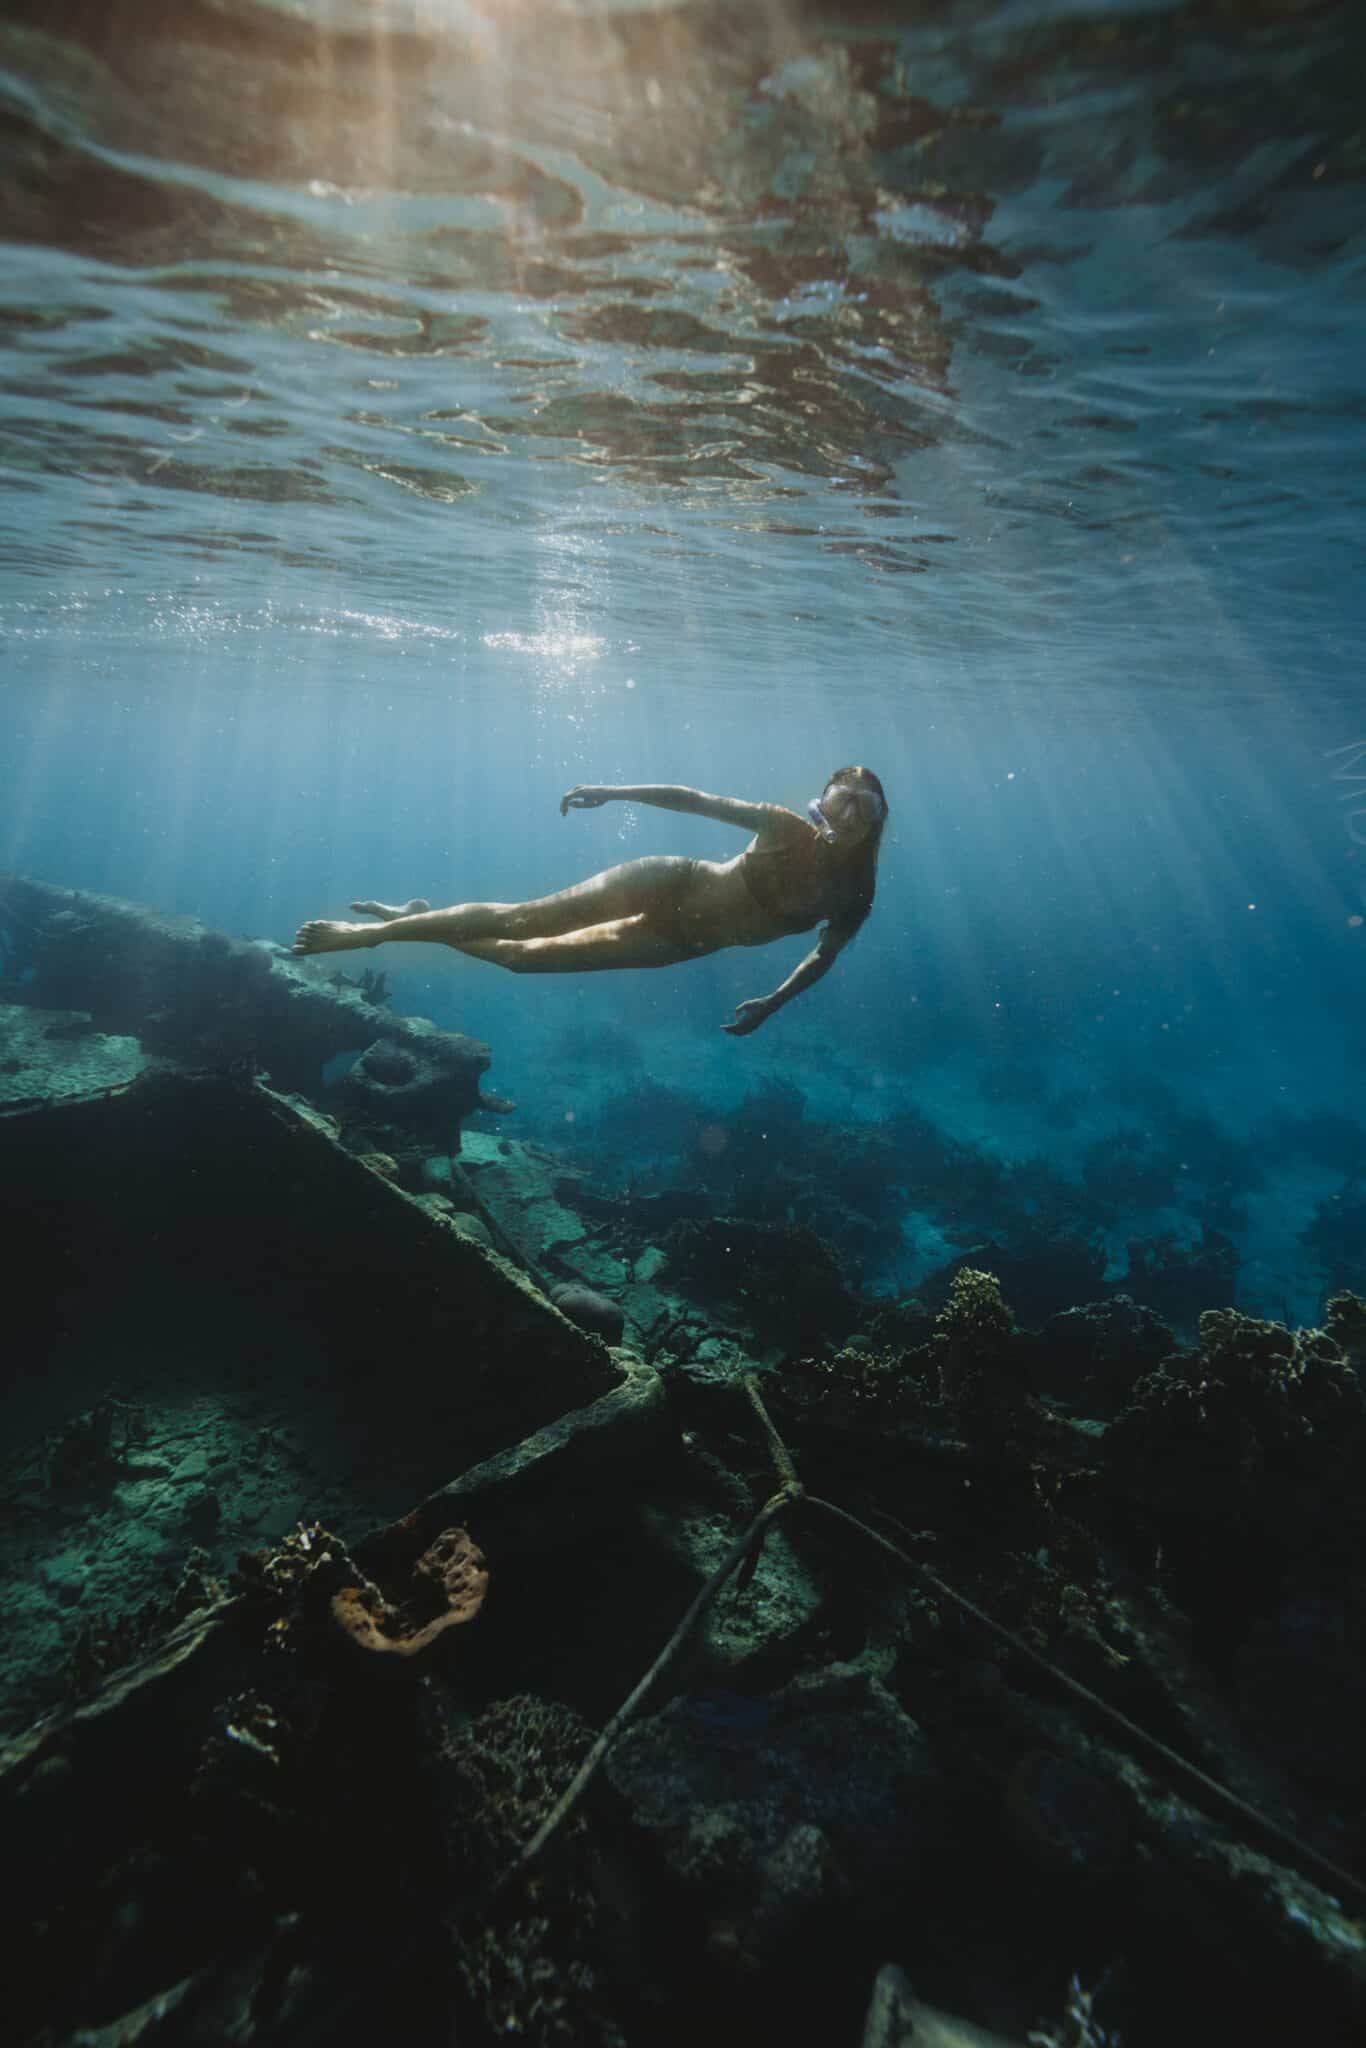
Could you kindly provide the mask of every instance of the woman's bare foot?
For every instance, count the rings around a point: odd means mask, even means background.
[[[425,899],[415,898],[400,906],[390,906],[374,900],[355,900],[350,907],[357,913],[389,921],[405,916],[429,911],[432,905]]]
[[[291,951],[295,956],[368,947],[376,943],[380,936],[380,929],[372,925],[361,925],[329,920],[313,920],[302,925],[296,934]]]

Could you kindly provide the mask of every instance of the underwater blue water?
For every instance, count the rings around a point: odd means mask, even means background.
[[[593,1119],[624,1080],[689,1090],[720,1129],[757,1080],[794,1084],[809,1116],[855,1128],[909,1109],[1008,1162],[1044,1157],[1070,1176],[1117,1132],[1154,1143],[1210,1118],[1264,1169],[1231,1223],[1246,1305],[1312,1320],[1331,1273],[1300,1241],[1319,1204],[1361,1200],[1349,1137],[1326,1163],[1283,1117],[1360,1120],[1366,1064],[1366,578],[1366,178],[1359,129],[1360,14],[1260,6],[949,6],[932,10],[478,9],[132,8],[116,41],[86,17],[19,7],[0,30],[0,415],[1,865],[278,939],[361,896],[519,900],[639,853],[738,851],[725,828],[627,806],[560,818],[571,783],[672,781],[802,807],[842,761],[874,766],[892,803],[873,918],[829,979],[743,1042],[719,1031],[735,1004],[777,985],[805,941],[647,974],[519,979],[439,950],[377,953],[397,1003],[488,1041],[509,1130],[593,1161]],[[906,1288],[953,1248],[938,1218],[911,1215],[880,1285]],[[1109,1236],[1188,1226],[1210,1190],[1197,1174],[1153,1213],[1113,1217]],[[642,1106],[639,1161],[659,1148]]]

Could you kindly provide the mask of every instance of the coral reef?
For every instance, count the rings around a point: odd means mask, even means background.
[[[638,1222],[647,1202],[702,1203],[701,1214],[807,1227],[834,1249],[853,1288],[899,1289],[911,1268],[917,1292],[942,1300],[958,1263],[988,1264],[1003,1280],[1021,1323],[1032,1328],[1076,1303],[1124,1290],[1178,1326],[1191,1330],[1201,1309],[1233,1299],[1253,1197],[1268,1183],[1265,1147],[1232,1135],[1212,1115],[1191,1108],[1164,1082],[1115,1089],[1127,1111],[1143,1110],[1143,1124],[1122,1120],[1111,1134],[1060,1148],[1069,1163],[1036,1152],[1007,1157],[993,1145],[953,1137],[904,1097],[875,1122],[821,1118],[791,1080],[769,1080],[727,1105],[644,1074],[576,1114],[573,1156],[580,1169],[592,1169],[599,1200],[615,1182]],[[1351,1222],[1337,1231],[1326,1207],[1304,1239],[1336,1283],[1359,1277],[1349,1258]],[[1352,1158],[1354,1124],[1332,1117],[1306,1120],[1297,1156]],[[1040,1092],[1031,1070],[988,1069],[983,1096],[1011,1105]],[[1060,1106],[1061,1128],[1072,1128],[1100,1107],[1094,1092]],[[1129,1240],[1129,1271],[1116,1277],[1119,1230]],[[916,1255],[922,1242],[941,1263],[927,1274]],[[960,1248],[956,1260],[942,1261],[944,1242]]]
[[[842,1333],[852,1327],[858,1312],[832,1249],[806,1227],[749,1222],[737,1217],[677,1221],[662,1239],[670,1276],[683,1291],[741,1306],[763,1342],[791,1346],[804,1339]]]
[[[1366,1448],[1366,1406],[1360,1382],[1336,1335],[1326,1329],[1294,1331],[1225,1310],[1202,1314],[1198,1349],[1175,1354],[1137,1380],[1130,1400],[1104,1438],[1104,1466],[1110,1486],[1149,1517],[1150,1537],[1161,1550],[1163,1583],[1172,1599],[1198,1616],[1203,1649],[1215,1668],[1224,1671],[1257,1617],[1276,1605],[1289,1575],[1337,1581],[1366,1536],[1358,1474]],[[1354,1312],[1343,1307],[1337,1327],[1350,1329]]]
[[[1007,1244],[991,1240],[981,1241],[923,1277],[916,1291],[927,1304],[938,1306],[949,1297],[960,1271],[984,1267],[999,1279],[1024,1325],[1037,1326],[1078,1300],[1095,1300],[1106,1292],[1104,1251],[1094,1239],[1071,1234],[1064,1226],[1052,1232],[1045,1225],[1029,1220]]]
[[[471,2021],[496,2039],[511,2034],[569,2048],[622,2048],[624,2037],[611,2011],[612,1946],[607,1939],[611,1917],[595,1885],[590,1830],[577,1818],[566,1833],[570,1854],[542,1888],[535,1910],[515,1915],[471,1911],[460,1922],[455,1958],[462,1999]],[[531,1694],[498,1700],[461,1729],[441,1734],[429,1772],[450,1868],[467,1890],[490,1890],[582,1763],[594,1732],[574,1710]]]
[[[1326,1330],[1295,1331],[1225,1310],[1206,1310],[1200,1317],[1198,1350],[1176,1354],[1140,1380],[1105,1440],[1107,1463],[1149,1505],[1185,1519],[1222,1523],[1227,1528],[1276,1527],[1280,1543],[1288,1539],[1291,1517],[1318,1519],[1339,1505],[1366,1439],[1366,1410],[1359,1381],[1336,1338]]]
[[[1360,1374],[1366,1367],[1366,1302],[1349,1290],[1328,1299],[1325,1309],[1325,1326],[1328,1334],[1338,1345],[1350,1365]]]
[[[938,1378],[940,1397],[948,1406],[976,1409],[1003,1397],[1008,1403],[1019,1387],[1009,1365],[1014,1324],[994,1274],[972,1267],[963,1267],[955,1274],[949,1299],[936,1319],[930,1347]]]
[[[724,1112],[679,1089],[644,1080],[610,1098],[586,1128],[596,1174],[610,1174],[614,1166],[636,1201],[667,1190],[676,1196],[695,1189],[707,1215],[734,1215],[749,1222],[805,1227],[832,1245],[855,1282],[870,1276],[902,1250],[902,1235],[896,1212],[901,1181],[892,1139],[871,1127],[835,1127],[807,1117],[802,1092],[788,1081],[772,1081],[750,1091],[734,1108]]]

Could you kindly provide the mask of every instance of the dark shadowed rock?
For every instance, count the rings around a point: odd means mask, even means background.
[[[606,1764],[607,1775],[669,1872],[710,1919],[732,1928],[743,1952],[756,1957],[784,1947],[840,1907],[861,1922],[882,1912],[924,1877],[942,1849],[943,1808],[939,1774],[923,1734],[879,1681],[852,1665],[837,1665],[791,1682],[767,1700],[723,1694],[685,1696],[622,1738]]]

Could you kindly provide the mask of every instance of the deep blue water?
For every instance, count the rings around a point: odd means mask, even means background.
[[[757,1080],[795,1084],[809,1117],[853,1127],[916,1112],[988,1153],[1096,1177],[1115,1138],[1170,1168],[1161,1200],[1109,1203],[1107,1246],[1209,1219],[1218,1135],[1234,1147],[1222,1209],[1248,1306],[1312,1321],[1327,1287],[1366,1280],[1366,1245],[1315,1251],[1300,1235],[1329,1209],[1366,1216],[1366,925],[1366,484],[1366,163],[1359,124],[1366,23],[1359,9],[1298,3],[886,8],[303,8],[9,8],[0,35],[0,486],[5,789],[0,864],[278,938],[361,895],[520,899],[638,853],[735,851],[724,828],[620,806],[561,819],[557,799],[571,783],[676,781],[801,807],[841,761],[875,766],[893,806],[873,919],[829,979],[744,1042],[719,1032],[733,1005],[778,983],[806,942],[635,976],[517,979],[444,952],[382,952],[396,1002],[489,1041],[512,1130],[619,1173],[660,1151],[644,1094],[630,1139],[594,1150],[605,1101],[644,1082],[688,1091],[719,1129]],[[870,1278],[903,1289],[954,1248],[943,1215],[906,1213],[901,1252]],[[990,1232],[989,1203],[959,1233]]]

